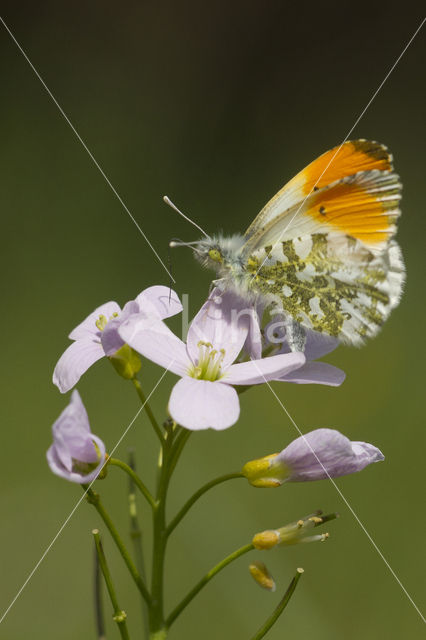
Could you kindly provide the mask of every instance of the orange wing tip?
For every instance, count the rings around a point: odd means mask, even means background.
[[[305,196],[314,190],[320,189],[340,179],[365,171],[377,170],[382,171],[391,171],[393,167],[392,162],[393,158],[386,146],[376,142],[362,139],[352,141],[348,141],[324,153],[305,168],[297,177],[303,184],[303,191]]]
[[[362,138],[355,140],[349,142],[353,146],[354,150],[359,151],[376,160],[388,165],[387,167],[388,171],[393,169],[393,155],[391,154],[386,146],[376,141],[372,141]]]

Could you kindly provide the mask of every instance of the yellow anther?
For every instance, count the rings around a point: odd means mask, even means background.
[[[323,522],[323,519],[319,517],[314,516],[309,518],[310,521],[316,524],[319,524]]]
[[[100,315],[98,319],[95,323],[97,328],[101,331],[103,331],[106,326],[108,321],[105,315]]]
[[[304,523],[304,521],[302,520],[298,520],[297,523],[297,525],[299,528],[303,527]]]

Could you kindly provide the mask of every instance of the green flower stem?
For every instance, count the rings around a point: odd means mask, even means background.
[[[272,614],[253,637],[251,640],[261,640],[267,633],[278,619],[283,612],[291,598],[296,588],[298,582],[303,572],[303,569],[297,569],[297,571],[289,586],[282,599]]]
[[[160,441],[163,442],[164,438],[163,432],[158,424],[152,411],[148,403],[145,395],[140,384],[139,380],[135,376],[131,379],[134,386],[152,426]]]
[[[126,614],[119,606],[105,556],[100,538],[99,530],[95,529],[92,531],[94,538],[100,567],[102,571],[114,611],[113,619],[117,623],[122,640],[130,640],[130,637],[128,633],[126,621]]]
[[[161,640],[167,636],[167,629],[164,618],[164,606],[163,602],[164,580],[164,570],[165,554],[167,542],[166,529],[166,517],[165,512],[167,491],[170,478],[170,459],[172,447],[172,436],[168,432],[168,437],[164,439],[160,457],[158,471],[159,469],[157,492],[155,505],[153,511],[153,551],[151,588],[152,600],[150,611],[150,640]]]
[[[135,482],[133,475],[129,475],[128,492],[128,500],[130,524],[130,535],[132,539],[136,566],[144,582],[146,583],[146,575],[143,548],[142,539],[142,531],[140,527],[137,512],[137,506],[135,488]],[[149,611],[145,601],[142,597],[142,620],[146,640],[149,635]],[[132,471],[135,472],[135,454],[133,449],[130,449],[128,454],[129,466]]]
[[[178,431],[176,433],[173,444],[173,448],[170,455],[169,471],[171,476],[173,472],[179,459],[184,447],[192,433],[191,431],[181,427],[177,427]]]
[[[225,558],[208,572],[193,588],[174,609],[167,619],[166,623],[167,627],[170,627],[176,619],[193,599],[212,578],[228,565],[243,555],[253,550],[254,546],[250,543],[238,549]]]
[[[155,501],[150,492],[142,481],[132,468],[124,462],[118,459],[112,458],[108,458],[108,465],[112,465],[118,467],[128,474],[131,480],[138,488],[153,509],[155,506]]]
[[[99,559],[95,543],[94,550],[94,565],[93,588],[96,632],[98,640],[105,640],[106,637],[105,630],[101,586],[101,573]]]
[[[244,477],[241,472],[237,472],[224,475],[212,480],[204,485],[192,495],[173,519],[167,527],[167,536],[169,536],[189,510],[199,498],[212,488],[224,482],[232,479]]]
[[[93,504],[99,514],[107,527],[125,563],[132,577],[138,588],[148,605],[151,603],[151,597],[142,578],[132,560],[110,517],[101,503],[100,496],[87,485],[82,485],[82,487],[86,493],[89,503]]]

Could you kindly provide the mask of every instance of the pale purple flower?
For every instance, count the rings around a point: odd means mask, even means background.
[[[224,293],[207,300],[190,325],[186,344],[173,334],[164,323],[144,320],[136,317],[130,318],[119,327],[119,335],[136,351],[181,377],[172,390],[168,408],[171,416],[179,424],[191,430],[211,428],[218,430],[226,429],[237,421],[240,410],[238,394],[232,385],[254,385],[278,378],[302,366],[305,362],[305,356],[300,353],[282,354],[270,357],[235,363],[247,339],[252,319],[250,313],[235,313],[235,296],[231,293]]]
[[[384,457],[380,450],[371,444],[357,441],[351,441],[337,430],[322,428],[317,429],[297,438],[278,454],[274,454],[246,463],[243,468],[242,472],[252,485],[259,487],[275,487],[287,482],[302,482],[333,478],[354,473],[360,471],[373,462],[383,461]]]
[[[294,482],[317,480],[324,479],[329,477],[333,478],[354,473],[360,471],[370,464],[384,459],[382,452],[371,444],[358,441],[351,441],[337,430],[322,428],[310,432],[298,438],[288,445],[282,452],[278,454],[277,459],[289,469],[290,474],[287,480]]]
[[[91,482],[97,477],[105,462],[105,445],[99,437],[91,433],[88,416],[78,391],[74,390],[69,404],[61,414],[52,427],[53,443],[47,452],[48,463],[53,473],[70,481],[81,484],[87,484]]]
[[[144,318],[163,319],[174,315],[182,311],[182,305],[176,293],[164,286],[153,286],[141,292],[134,301],[127,302],[122,311],[116,302],[112,301],[106,303],[96,309],[80,324],[69,334],[69,338],[74,341],[66,350],[57,363],[53,375],[53,381],[62,393],[69,391],[78,381],[88,368],[101,358],[105,356],[111,356],[125,344],[119,335],[118,330],[119,326],[133,315],[139,315]]]
[[[338,386],[342,384],[345,378],[345,374],[342,370],[327,363],[314,361],[331,352],[339,346],[339,342],[336,338],[309,329],[305,329],[306,337],[306,343],[304,349],[304,354],[306,358],[306,362],[304,366],[280,379],[280,380],[299,384],[321,384],[331,386]],[[291,353],[285,335],[285,320],[283,314],[277,314],[267,325],[264,330],[265,338],[265,342],[268,346],[275,344],[277,348],[271,353]]]

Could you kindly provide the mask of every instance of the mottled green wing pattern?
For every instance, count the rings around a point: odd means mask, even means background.
[[[365,338],[375,335],[399,300],[404,277],[404,270],[398,245],[392,241],[386,250],[379,255],[375,255],[353,237],[341,234],[317,233],[311,235],[280,242],[274,247],[268,246],[251,254],[247,262],[248,287],[280,308],[287,314],[307,328],[326,333],[350,344],[362,344]]]

